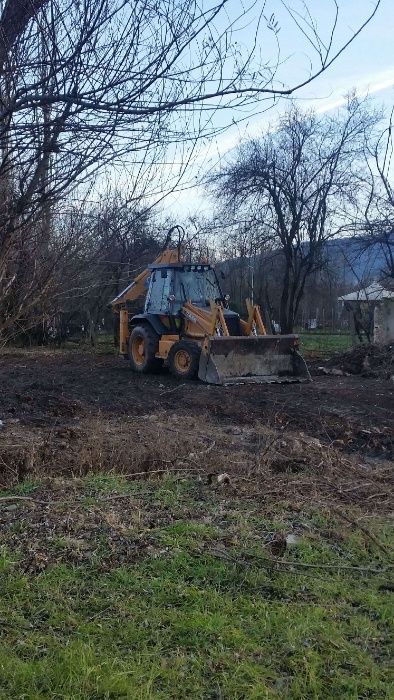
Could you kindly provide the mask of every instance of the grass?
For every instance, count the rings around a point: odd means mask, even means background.
[[[340,352],[348,349],[352,347],[352,337],[350,333],[334,333],[314,331],[304,332],[299,333],[301,343],[301,347],[304,352],[325,353]],[[117,354],[118,350],[114,346],[112,337],[108,335],[97,336],[96,346],[91,346],[89,342],[78,343],[71,341],[67,341],[65,348],[69,350],[73,350],[77,349],[96,354]]]
[[[18,353],[35,354],[40,353],[55,353],[74,352],[78,351],[95,355],[119,355],[119,350],[117,345],[115,347],[113,337],[109,334],[98,334],[94,345],[84,336],[67,339],[59,345],[51,341],[46,345],[25,345],[17,344],[0,347],[0,354],[4,355]]]
[[[112,335],[103,333],[96,336],[94,345],[92,345],[89,339],[84,337],[67,339],[64,343],[62,347],[63,350],[75,351],[76,350],[101,355],[119,354],[119,347],[114,345],[114,339]]]
[[[352,336],[348,333],[338,333],[316,332],[312,331],[307,333],[303,332],[299,333],[301,344],[301,349],[306,352],[326,353],[339,352],[344,351],[352,347]]]
[[[393,613],[389,592],[381,586],[387,576],[340,569],[291,569],[274,563],[267,567],[266,541],[275,533],[300,532],[299,544],[285,553],[284,560],[301,563],[385,567],[384,555],[355,530],[346,531],[326,513],[316,510],[296,512],[284,509],[269,517],[251,502],[242,502],[224,490],[203,488],[197,481],[168,479],[158,483],[134,482],[99,475],[88,478],[81,486],[72,508],[82,503],[81,511],[96,502],[101,509],[108,494],[129,494],[142,513],[149,512],[148,520],[138,519],[128,524],[130,537],[142,528],[147,529],[154,547],[143,551],[136,561],[105,569],[97,556],[76,566],[63,557],[40,573],[25,574],[26,551],[10,550],[5,541],[0,566],[1,599],[0,698],[25,700],[58,699],[79,700],[142,699],[259,700],[263,698],[282,700],[392,698],[394,688],[389,668],[389,631]],[[373,518],[368,525],[387,547],[390,531]],[[125,501],[109,501],[122,515]],[[40,498],[40,486],[31,493]],[[19,520],[23,528],[23,511]]]
[[[300,337],[301,347],[304,352],[328,353],[347,350],[352,347],[352,337],[350,333],[342,332],[335,333],[316,331],[296,331]],[[96,355],[118,355],[118,347],[114,345],[113,337],[108,334],[101,334],[96,337],[95,345],[91,345],[90,341],[86,338],[74,339],[67,339],[60,349],[55,345],[51,345],[40,348],[32,348],[36,352],[41,349],[45,352],[50,351],[68,351],[73,352],[78,351]],[[11,349],[3,349],[2,352],[6,352]],[[31,348],[23,350],[29,352]],[[16,348],[11,348],[12,352]]]

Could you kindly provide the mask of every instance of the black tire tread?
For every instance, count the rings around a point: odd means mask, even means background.
[[[161,365],[161,361],[155,356],[158,349],[159,337],[157,333],[147,324],[141,324],[134,327],[131,332],[129,338],[128,354],[132,369],[137,372],[143,374],[156,371]],[[143,335],[145,341],[146,355],[146,359],[144,365],[139,366],[134,363],[131,348],[132,340],[138,332]]]
[[[187,340],[181,340],[174,343],[169,352],[167,362],[170,371],[173,376],[179,379],[192,379],[196,377],[198,371],[201,351],[201,347],[195,342]],[[187,373],[179,373],[174,364],[174,358],[177,351],[182,349],[187,350],[192,355],[192,364]]]

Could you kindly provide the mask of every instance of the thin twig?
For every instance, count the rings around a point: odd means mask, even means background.
[[[15,495],[13,496],[4,496],[0,497],[0,501],[6,501],[15,500],[28,501],[41,504],[47,505],[55,502],[51,501],[45,501],[36,499],[32,497]]]
[[[159,394],[161,396],[172,393],[185,386],[187,385],[184,383],[182,383],[169,390],[164,391]]]
[[[273,567],[277,565],[288,567],[296,567],[312,569],[337,570],[344,570],[355,571],[365,573],[380,574],[385,573],[393,568],[394,566],[390,565],[381,569],[377,569],[366,567],[359,567],[350,565],[332,564],[316,564],[275,559],[271,559],[253,556],[254,561],[269,567]],[[232,557],[218,550],[208,550],[215,555],[228,560],[236,564],[252,566],[252,562],[244,559]]]
[[[84,501],[80,500],[72,499],[46,501],[27,496],[10,495],[8,496],[1,496],[0,501],[10,501],[15,500],[26,501],[46,505],[57,505],[81,503]],[[144,476],[148,476],[152,474],[175,472],[187,473],[192,472],[198,472],[202,471],[202,468],[194,468],[186,467],[181,468],[173,467],[170,469],[165,469],[149,470],[142,472],[137,472],[126,474],[120,474],[124,478]],[[110,500],[120,498],[129,498],[134,494],[113,494],[115,495],[99,499],[102,500]]]
[[[333,505],[330,505],[329,508],[331,509],[344,520],[350,524],[354,526],[363,532],[366,536],[369,539],[382,551],[383,551],[388,558],[390,562],[393,561],[392,553],[390,553],[386,547],[380,543],[378,539],[366,528],[357,521],[344,513]]]
[[[387,492],[382,492],[373,494],[365,498],[367,499],[364,500],[368,501],[371,500],[375,498],[382,497],[388,497],[392,495],[392,492],[391,492],[385,491]]]
[[[141,472],[134,472],[123,474],[121,474],[122,477],[127,478],[143,476],[148,476],[152,474],[168,473],[175,472],[198,472],[203,471],[202,467],[199,468],[181,467],[172,466],[171,469],[167,468],[166,469],[148,470]],[[187,459],[179,457],[175,459],[178,461],[187,461]],[[172,461],[160,460],[169,464],[173,464]],[[156,459],[151,461],[157,461]]]
[[[352,488],[342,489],[339,491],[342,493],[347,493],[355,491],[361,488],[363,488],[368,486],[375,485],[371,482],[365,482],[367,483],[363,483],[350,487]]]

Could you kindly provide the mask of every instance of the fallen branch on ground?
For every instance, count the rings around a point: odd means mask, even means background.
[[[394,568],[394,564],[381,569],[376,569],[368,567],[361,567],[349,565],[335,564],[316,564],[292,561],[288,561],[277,559],[272,559],[260,557],[253,555],[251,558],[256,562],[268,567],[280,566],[291,567],[297,567],[309,569],[336,570],[355,571],[355,572],[375,574],[382,574],[386,573]],[[232,557],[218,550],[208,550],[213,554],[221,558],[226,559],[236,564],[251,566],[253,562],[244,559]]]

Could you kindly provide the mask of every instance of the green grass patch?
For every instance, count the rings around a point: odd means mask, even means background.
[[[335,334],[329,333],[310,331],[312,332],[303,332],[299,333],[301,349],[306,352],[326,353],[337,352],[341,352],[350,349],[352,346],[352,336],[347,333],[339,333]]]
[[[346,565],[380,569],[386,565],[385,556],[357,531],[344,532],[342,525],[320,512],[278,513],[275,522],[266,519],[258,507],[209,488],[203,493],[195,481],[170,479],[156,484],[94,476],[86,481],[79,496],[97,500],[103,509],[108,493],[130,494],[144,508],[157,515],[148,528],[157,546],[136,562],[103,570],[98,559],[77,566],[63,561],[35,575],[24,573],[19,552],[4,548],[0,564],[0,699],[60,699],[77,700],[144,699],[259,700],[263,698],[282,700],[392,698],[394,693],[393,677],[390,673],[390,627],[392,623],[392,594],[383,585],[388,575],[334,568]],[[266,541],[273,533],[289,531],[294,526],[300,533],[299,544],[285,552],[283,561],[294,562],[294,569],[271,563],[268,567]],[[386,547],[393,532],[371,518],[368,525]],[[296,563],[333,565],[332,570],[297,568]]]
[[[71,338],[65,341],[62,346],[62,349],[72,351],[79,350],[81,351],[99,355],[118,354],[119,350],[118,346],[115,346],[113,336],[109,334],[98,334],[95,338],[95,342],[93,346],[89,339],[84,337],[76,338]]]

